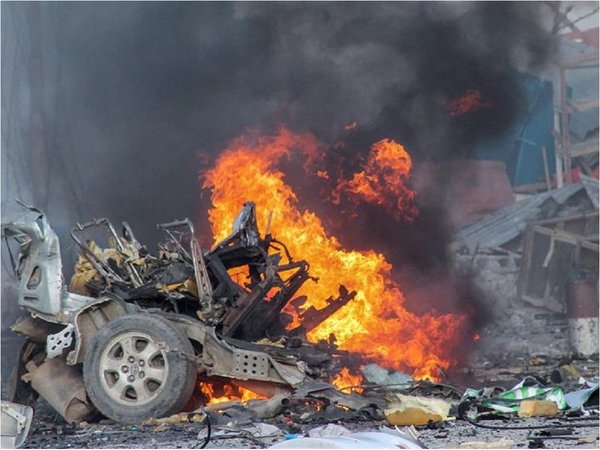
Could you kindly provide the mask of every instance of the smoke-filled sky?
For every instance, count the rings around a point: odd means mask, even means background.
[[[513,77],[514,70],[541,69],[551,50],[551,39],[537,22],[545,7],[540,3],[357,3],[222,3],[110,2],[2,3],[2,94],[3,204],[15,194],[43,206],[60,226],[95,215],[130,221],[141,233],[154,237],[150,224],[185,216],[201,218],[198,175],[203,163],[248,127],[270,128],[283,123],[296,130],[311,131],[326,144],[335,140],[349,122],[359,123],[356,151],[386,134],[402,141],[416,158],[465,152],[474,141],[501,132],[518,112],[520,99]],[[444,105],[473,88],[482,90],[497,107],[468,120],[450,119]]]

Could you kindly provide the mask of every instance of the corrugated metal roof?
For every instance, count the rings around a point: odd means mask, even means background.
[[[582,182],[567,185],[562,188],[547,192],[541,193],[513,204],[496,212],[487,215],[456,233],[454,239],[453,247],[466,247],[471,253],[477,248],[493,248],[503,245],[522,234],[526,229],[529,223],[537,218],[541,212],[543,204],[552,198],[557,204],[563,204],[573,196],[584,189],[595,208],[598,209],[598,191],[599,187],[598,180],[588,177],[582,177]]]

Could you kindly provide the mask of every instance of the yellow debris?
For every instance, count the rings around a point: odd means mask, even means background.
[[[95,268],[84,255],[80,255],[78,258],[74,268],[74,273],[70,281],[68,290],[73,293],[84,295],[91,295],[91,291],[87,288],[86,284],[91,280],[96,280],[100,281],[102,279]],[[106,262],[111,258],[120,266],[123,262],[123,257],[115,248],[101,249],[94,241],[90,240],[85,244],[100,261]]]
[[[193,278],[187,278],[182,285],[182,291],[189,293],[195,296],[196,297],[198,297],[198,290],[196,282]]]
[[[394,394],[388,403],[388,408],[384,410],[385,416],[389,423],[393,425],[405,426],[412,425],[425,425],[429,422],[439,422],[448,419],[448,415],[450,410],[450,404],[444,400],[398,394]]]
[[[199,423],[203,422],[205,418],[205,415],[200,413],[180,413],[167,417],[158,419],[154,418],[149,419],[142,423],[145,425],[154,426],[161,426],[175,424],[194,422]]]
[[[558,407],[556,403],[552,401],[546,400],[526,400],[521,402],[518,414],[521,417],[546,416],[555,416],[558,412]]]

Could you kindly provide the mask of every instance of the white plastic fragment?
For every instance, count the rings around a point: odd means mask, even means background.
[[[399,434],[395,436],[384,432],[360,432],[345,436],[321,437],[306,437],[284,441],[276,444],[270,448],[293,449],[419,449],[424,448],[407,435]]]
[[[326,426],[317,427],[313,429],[308,432],[309,437],[326,437],[347,436],[352,434],[352,432],[346,428],[340,425],[331,423]]]

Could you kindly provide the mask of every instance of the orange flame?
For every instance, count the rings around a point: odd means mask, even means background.
[[[329,176],[326,170],[317,170],[316,175],[320,178],[325,179],[329,179]]]
[[[328,297],[337,295],[340,283],[357,292],[357,296],[307,335],[314,342],[334,336],[340,348],[353,352],[391,369],[408,371],[416,378],[437,379],[440,367],[446,370],[452,363],[451,353],[457,341],[465,317],[451,314],[440,315],[428,314],[419,316],[404,309],[404,298],[399,285],[391,276],[391,265],[381,253],[344,249],[336,237],[327,233],[320,218],[312,211],[299,209],[296,195],[284,179],[285,175],[277,168],[280,161],[296,153],[313,156],[320,150],[316,140],[309,134],[294,134],[283,128],[276,135],[258,138],[244,136],[237,139],[219,156],[214,166],[204,174],[203,187],[211,190],[212,207],[208,214],[216,243],[228,236],[237,213],[246,200],[255,201],[258,225],[264,227],[272,210],[271,234],[287,244],[292,255],[309,261],[311,275],[319,278],[318,283],[310,281],[304,284],[297,294],[309,297],[304,307],[324,308]],[[387,160],[386,151],[375,151],[374,160]],[[393,145],[389,140],[381,146]],[[289,307],[287,312],[294,313]]]
[[[418,210],[414,203],[416,193],[410,189],[405,184],[410,175],[412,167],[412,161],[410,156],[403,146],[390,139],[383,139],[372,145],[364,170],[354,174],[353,178],[341,181],[334,192],[334,196],[339,202],[340,193],[344,193],[352,200],[356,202],[361,201],[378,205],[390,210],[398,217],[411,220],[417,216]]]
[[[334,386],[345,391],[349,391],[349,389],[344,389],[352,387],[351,391],[362,393],[363,389],[359,387],[353,387],[358,386],[363,383],[363,377],[358,374],[352,374],[348,368],[344,367],[334,378],[331,382]]]
[[[480,91],[473,89],[468,89],[464,95],[451,101],[449,105],[449,111],[451,116],[457,116],[467,114],[483,108],[487,108],[491,106],[491,102],[484,99]]]
[[[244,388],[228,384],[225,384],[221,387],[217,388],[217,386],[208,382],[200,382],[198,386],[201,392],[208,400],[206,403],[207,405],[220,403],[235,400],[239,400],[244,403],[252,399],[265,399],[266,397]]]

